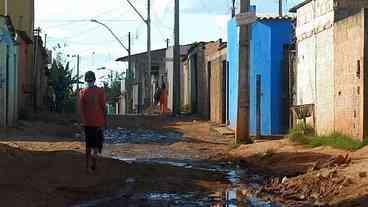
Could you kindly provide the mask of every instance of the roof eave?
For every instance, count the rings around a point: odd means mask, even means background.
[[[304,6],[312,1],[313,0],[306,0],[302,2],[289,9],[289,12],[294,13],[296,13],[298,9]]]

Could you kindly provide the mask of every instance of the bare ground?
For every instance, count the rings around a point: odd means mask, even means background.
[[[368,169],[368,147],[364,148],[356,152],[349,152],[328,147],[310,148],[295,145],[285,139],[257,143],[252,145],[245,146],[241,146],[229,152],[230,159],[242,160],[248,166],[270,177],[269,184],[260,191],[265,192],[271,192],[277,195],[280,200],[293,206],[366,206],[368,199],[368,180],[367,175]]]
[[[166,143],[128,143],[105,145],[104,155],[146,160],[151,159],[187,160],[198,161],[240,161],[242,167],[254,170],[258,173],[269,177],[268,184],[257,191],[260,196],[270,193],[278,200],[291,206],[364,206],[368,201],[368,147],[355,152],[348,152],[327,147],[321,147],[313,149],[295,145],[286,140],[259,141],[255,144],[236,146],[232,144],[233,139],[221,136],[211,130],[211,124],[192,117],[173,118],[169,117],[112,117],[109,123],[110,128],[151,129],[162,131],[174,131],[182,134],[182,139],[174,142]],[[0,131],[1,142],[0,149],[0,193],[5,196],[1,206],[66,206],[83,201],[94,200],[119,191],[124,195],[134,192],[143,192],[162,191],[167,192],[184,191],[190,189],[209,191],[226,188],[227,184],[222,174],[208,174],[194,170],[186,170],[167,165],[163,171],[162,166],[132,165],[128,163],[104,158],[99,159],[100,167],[95,175],[89,175],[85,173],[83,155],[84,147],[75,135],[81,131],[75,124],[76,118],[68,116],[51,116],[39,115],[32,118],[40,121],[30,121],[22,122],[19,128],[6,131]],[[130,184],[129,180],[134,180],[134,187]]]

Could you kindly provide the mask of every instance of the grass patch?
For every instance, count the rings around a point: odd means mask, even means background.
[[[330,146],[339,149],[355,151],[360,149],[361,148],[365,146],[362,142],[355,140],[352,138],[348,136],[338,133],[331,133],[333,134],[322,136],[316,136],[311,138],[310,141],[309,145],[312,147],[326,146]]]
[[[311,127],[299,125],[290,131],[288,137],[292,142],[314,148],[322,146],[330,146],[337,149],[347,150],[351,151],[355,151],[360,149],[367,145],[368,145],[368,139],[362,142],[355,140],[350,136],[339,133],[332,133],[327,135],[317,136],[314,132]]]

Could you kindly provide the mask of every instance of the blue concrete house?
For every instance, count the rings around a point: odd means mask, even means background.
[[[13,26],[9,17],[5,16],[0,16],[0,128],[6,128],[4,127],[14,126],[17,118],[17,106],[18,102],[17,97],[18,96],[17,89],[18,80],[17,69],[17,63],[16,65],[17,58],[16,56],[17,48],[15,40],[15,31]]]
[[[257,21],[251,25],[250,38],[250,106],[250,134],[255,135],[257,131],[257,113],[259,116],[259,130],[261,136],[269,136],[285,134],[289,128],[288,101],[289,103],[288,92],[288,68],[283,65],[284,57],[284,51],[285,45],[291,44],[292,34],[292,18],[269,17],[261,18],[259,17]],[[230,128],[235,129],[236,125],[238,83],[239,37],[239,28],[234,18],[228,22],[228,58],[229,62],[228,75],[228,121]]]

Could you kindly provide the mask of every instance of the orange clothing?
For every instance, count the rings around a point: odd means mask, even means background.
[[[92,87],[94,88],[87,88],[80,91],[79,102],[80,114],[82,123],[84,126],[93,127],[104,127],[105,125],[105,109],[106,99],[105,94],[103,89],[96,87]]]
[[[168,109],[167,104],[168,106],[168,94],[167,89],[162,89],[160,96],[160,113],[162,114],[167,113]]]

